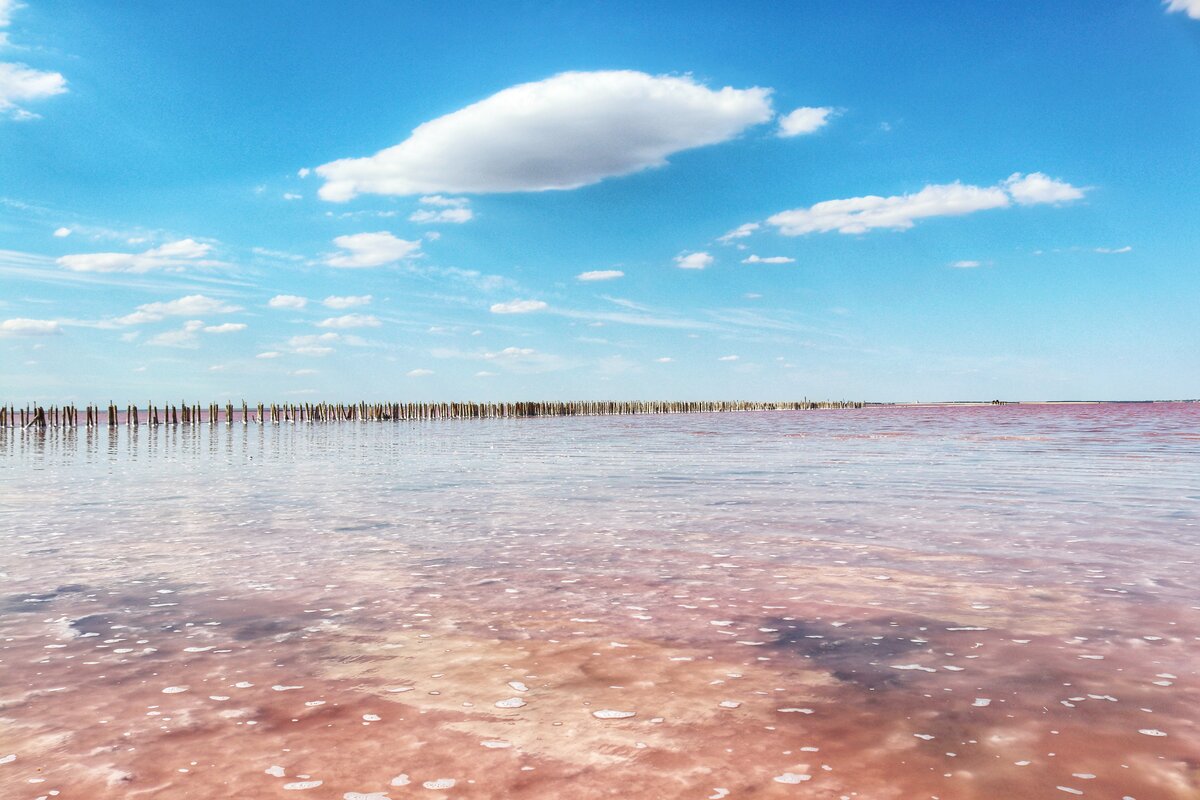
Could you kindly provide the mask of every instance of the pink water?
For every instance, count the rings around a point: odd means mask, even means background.
[[[0,432],[0,798],[595,798],[1200,798],[1200,404],[932,408],[439,422]]]

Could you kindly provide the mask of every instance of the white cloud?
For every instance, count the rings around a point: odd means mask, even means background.
[[[341,335],[329,331],[328,333],[293,336],[288,341],[288,345],[295,354],[310,356],[324,356],[334,352],[334,348],[330,347],[329,344],[341,340]]]
[[[317,327],[324,328],[335,328],[342,329],[366,327],[378,327],[382,324],[378,318],[372,315],[356,314],[349,314],[338,317],[327,318],[317,323]]]
[[[34,69],[25,64],[5,62],[0,64],[0,114],[7,114],[14,119],[23,120],[35,119],[39,116],[21,107],[18,103],[39,100],[67,92],[66,79],[59,73]]]
[[[302,309],[306,307],[308,300],[302,296],[288,295],[276,295],[268,301],[269,308]]]
[[[307,177],[311,172],[311,168],[304,167],[297,170],[298,177],[303,178]]]
[[[489,371],[479,371],[474,374],[475,377],[494,377],[497,373]]]
[[[319,370],[308,368],[304,368],[302,369],[298,369],[288,373],[293,376],[304,376],[318,374]]]
[[[1080,199],[1084,196],[1083,190],[1038,172],[1025,175],[1016,172],[1004,181],[1004,185],[1014,201],[1023,205],[1067,202]]]
[[[784,235],[795,236],[811,233],[836,231],[845,234],[857,234],[878,228],[904,230],[913,227],[916,220],[933,217],[965,215],[983,210],[1008,207],[1013,202],[1023,205],[1066,202],[1083,197],[1084,190],[1040,173],[1014,174],[996,186],[984,187],[955,183],[927,185],[917,193],[885,197],[865,196],[819,202],[808,208],[793,209],[776,214],[766,220]]]
[[[133,325],[159,321],[170,316],[197,316],[218,313],[229,313],[240,311],[240,307],[203,295],[196,294],[183,297],[172,301],[151,303],[138,306],[136,311],[128,315],[112,320],[116,325]]]
[[[669,363],[673,362],[673,358],[669,357],[660,357],[655,360],[659,363]]]
[[[207,326],[203,328],[204,332],[217,334],[230,333],[245,330],[248,326],[244,323],[224,323],[217,325]]]
[[[14,318],[0,322],[0,334],[41,336],[42,335],[56,335],[62,333],[60,325],[57,321],[22,318]]]
[[[737,361],[740,357],[737,355],[728,355],[717,358],[718,361],[728,362]]]
[[[1191,18],[1200,20],[1200,0],[1166,0],[1166,10],[1169,12],[1182,12]]]
[[[747,264],[754,264],[758,263],[769,264],[775,264],[796,263],[794,258],[781,256],[765,257],[760,257],[756,255],[751,255],[741,262]]]
[[[384,265],[417,255],[420,249],[420,240],[410,241],[397,238],[387,231],[339,236],[333,240],[334,244],[348,252],[327,256],[326,265],[342,268],[366,268]]]
[[[576,276],[577,280],[586,282],[612,280],[623,277],[625,273],[619,270],[598,270],[583,272]]]
[[[718,241],[724,244],[730,244],[739,239],[748,237],[762,226],[756,222],[742,224],[737,228],[728,232],[722,236],[718,237]]]
[[[467,222],[473,219],[473,211],[468,208],[447,208],[435,211],[420,209],[414,212],[408,217],[409,221],[420,223],[444,223],[459,224]]]
[[[410,370],[405,374],[409,377],[423,377],[433,375],[434,371],[422,368]]]
[[[283,199],[287,201],[291,201],[303,199],[303,195],[289,192],[285,192],[282,196]]]
[[[539,311],[547,308],[547,303],[539,300],[514,300],[509,302],[497,303],[490,306],[490,312],[498,314],[518,314]]]
[[[813,133],[826,125],[835,114],[835,109],[828,107],[801,107],[780,118],[777,136],[784,138]]]
[[[53,236],[59,238],[63,238],[68,236],[72,234],[72,229],[66,226],[57,228],[53,233]]]
[[[981,266],[981,262],[977,260],[960,260],[950,264],[951,267],[958,268],[973,268]]]
[[[428,195],[418,198],[420,204],[438,207],[461,208],[469,205],[469,198],[453,198],[440,195]]]
[[[360,296],[328,296],[321,303],[326,307],[340,310],[348,308],[363,306],[370,304],[372,300],[372,295],[364,295]]]
[[[459,110],[418,126],[406,141],[365,158],[341,159],[315,169],[326,181],[319,194],[329,201],[346,201],[361,193],[404,195],[434,192],[510,192],[572,189],[666,164],[667,157],[677,152],[729,140],[748,127],[771,119],[770,90],[762,88],[712,90],[688,77],[654,76],[634,71],[566,72],[541,81],[516,85]]]
[[[280,357],[282,353],[275,351],[265,351],[267,352],[262,352],[256,355],[255,358],[260,359],[272,359]]]
[[[189,266],[215,266],[221,263],[206,259],[213,246],[187,238],[149,249],[141,253],[117,253],[113,252],[64,255],[56,260],[58,264],[72,271],[106,273],[116,272],[141,273],[159,269],[177,271]]]
[[[155,346],[164,346],[186,348],[194,348],[198,346],[196,339],[196,333],[204,328],[204,322],[199,320],[189,320],[179,329],[158,334],[147,340],[147,344]]]
[[[794,209],[773,215],[767,221],[788,237],[817,232],[837,231],[844,234],[862,233],[875,228],[907,229],[913,226],[914,220],[929,217],[962,215],[985,209],[1009,206],[1009,196],[998,187],[983,188],[957,183],[929,185],[914,194],[885,197],[868,196],[819,202],[809,208]]]
[[[1122,254],[1131,252],[1133,250],[1132,246],[1126,246],[1115,248],[1098,247],[1094,249],[1094,252],[1104,254]]]
[[[0,0],[0,28],[10,25],[13,12],[24,6],[15,0]]]
[[[674,258],[674,260],[678,268],[687,269],[702,270],[714,263],[714,257],[710,254],[706,252],[693,252],[691,253],[682,253]]]

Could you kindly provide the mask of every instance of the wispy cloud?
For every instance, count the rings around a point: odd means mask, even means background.
[[[212,249],[212,245],[188,238],[172,242],[137,253],[108,252],[73,254],[59,257],[56,262],[66,269],[77,272],[124,273],[142,273],[158,270],[179,270],[187,267],[202,266],[224,266],[225,263],[205,258]]]
[[[497,314],[522,314],[545,310],[549,305],[543,301],[537,300],[513,300],[507,302],[495,303],[490,306],[490,312]]]
[[[577,280],[585,282],[606,281],[624,277],[625,273],[619,270],[595,270],[581,273],[576,276]]]
[[[865,196],[819,202],[807,208],[798,208],[772,215],[767,221],[786,237],[835,231],[844,234],[861,234],[873,229],[905,230],[913,227],[916,221],[933,217],[966,215],[980,211],[1007,207],[1013,203],[1024,205],[1065,203],[1084,197],[1084,190],[1040,173],[1025,175],[1016,173],[995,186],[981,187],[959,183],[928,185],[916,193],[890,196]]]

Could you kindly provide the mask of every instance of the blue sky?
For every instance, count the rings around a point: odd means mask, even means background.
[[[0,0],[0,401],[61,401],[572,398],[1137,399],[1200,397],[1200,1],[1032,3],[563,4],[93,3]]]

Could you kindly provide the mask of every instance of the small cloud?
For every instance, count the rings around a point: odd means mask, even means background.
[[[163,346],[185,348],[194,348],[198,346],[196,340],[196,333],[204,328],[204,322],[199,320],[189,320],[179,329],[161,333],[150,338],[147,343],[154,346]]]
[[[0,322],[0,334],[6,334],[28,336],[57,335],[62,333],[60,325],[57,321],[22,318],[14,318]]]
[[[473,213],[469,207],[469,200],[465,198],[453,198],[440,195],[427,195],[418,199],[422,205],[431,206],[439,210],[420,209],[414,212],[408,217],[410,221],[420,223],[444,223],[459,224],[467,222],[473,219]]]
[[[657,363],[671,363],[674,359],[670,357],[661,357],[656,359]]]
[[[298,170],[297,173],[298,177],[303,178],[307,177],[311,172],[310,168],[304,167]]]
[[[1016,172],[1004,181],[1004,186],[1015,202],[1022,205],[1069,202],[1084,197],[1084,191],[1065,182],[1052,178],[1040,172],[1025,175]]]
[[[422,368],[420,368],[411,370],[406,373],[406,376],[411,377],[423,377],[433,375],[434,371]]]
[[[1166,0],[1165,4],[1167,13],[1178,12],[1182,12],[1192,19],[1200,20],[1200,0]]]
[[[737,228],[728,232],[722,236],[718,237],[717,241],[724,244],[730,244],[739,239],[745,238],[750,236],[761,227],[760,223],[754,222],[742,224]]]
[[[737,355],[728,355],[717,358],[718,361],[727,362],[737,361],[740,357]]]
[[[324,262],[330,266],[340,268],[367,268],[385,265],[416,256],[420,251],[420,240],[412,241],[400,239],[385,231],[364,233],[336,237],[332,242],[347,252],[329,255]]]
[[[303,309],[307,304],[308,300],[304,297],[293,295],[276,295],[268,301],[269,308],[284,309]]]
[[[1114,248],[1098,247],[1094,249],[1094,252],[1104,254],[1122,254],[1132,252],[1132,246],[1124,246],[1119,248]]]
[[[625,273],[619,270],[597,270],[580,273],[577,277],[577,280],[586,282],[612,280],[623,277]]]
[[[514,300],[509,302],[497,303],[490,306],[490,312],[498,314],[518,314],[534,312],[546,309],[548,304],[539,300]]]
[[[835,109],[828,107],[801,107],[780,118],[777,136],[784,138],[813,133],[828,124],[831,118],[836,115]]]
[[[318,374],[319,371],[315,369],[306,368],[294,370],[288,374],[299,377],[311,375]]]
[[[409,221],[423,224],[440,223],[460,224],[465,223],[473,219],[473,211],[468,208],[452,208],[435,211],[420,209],[415,211],[408,217]]]
[[[674,261],[679,268],[683,269],[702,270],[714,263],[714,257],[710,254],[706,252],[693,252],[691,253],[682,253],[675,257]]]
[[[349,314],[344,316],[327,318],[317,323],[317,327],[324,328],[336,328],[341,329],[367,327],[378,327],[382,324],[378,318],[372,315],[356,314]]]
[[[369,305],[373,299],[371,295],[364,295],[360,296],[328,296],[321,303],[326,307],[339,310],[354,307]]]
[[[203,328],[204,332],[218,334],[237,332],[247,329],[246,323],[224,323],[217,325],[207,326]]]
[[[64,226],[56,229],[53,233],[53,237],[63,238],[71,235],[72,229]]]
[[[455,208],[463,208],[469,205],[469,198],[455,198],[438,195],[428,195],[420,197],[418,202],[423,205],[427,205],[436,207]]]
[[[282,354],[276,351],[265,351],[267,352],[262,352],[256,355],[255,358],[260,359],[272,359],[280,357]]]
[[[304,196],[296,193],[287,192],[282,195],[282,198],[287,201],[301,200]]]
[[[958,268],[975,268],[981,266],[981,262],[977,260],[959,260],[950,264],[951,267]]]
[[[782,256],[762,257],[755,255],[751,255],[742,261],[743,264],[778,264],[795,263],[796,259]]]
[[[40,100],[67,92],[66,80],[62,74],[34,69],[23,63],[0,63],[0,114],[5,114],[17,121],[39,120],[40,116],[19,106],[18,101]],[[0,4],[7,5],[10,10],[15,7],[6,0],[0,0]]]
[[[479,371],[474,374],[475,377],[494,377],[497,373],[489,371]]]
[[[762,294],[753,292],[748,292],[743,295],[743,298],[749,300],[755,300],[760,299],[764,296]]]

